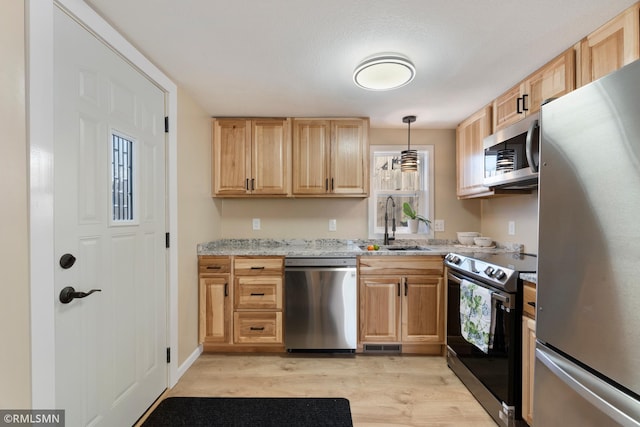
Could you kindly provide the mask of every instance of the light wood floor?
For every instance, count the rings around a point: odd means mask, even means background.
[[[326,355],[231,355],[203,354],[182,377],[174,388],[165,393],[164,397],[179,396],[224,397],[344,397],[350,401],[353,422],[355,427],[406,426],[451,426],[496,427],[495,423],[447,366],[444,357],[369,355],[346,356]]]

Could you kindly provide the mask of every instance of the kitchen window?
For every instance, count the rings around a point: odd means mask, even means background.
[[[371,196],[369,200],[369,238],[383,238],[385,225],[385,212],[388,196],[392,197],[395,209],[389,200],[388,207],[388,225],[389,235],[392,236],[392,218],[396,217],[396,238],[433,238],[432,228],[421,222],[417,233],[411,233],[408,226],[407,218],[402,211],[403,203],[407,202],[417,213],[433,221],[434,203],[433,199],[434,189],[433,183],[434,169],[433,163],[434,155],[434,147],[430,145],[412,146],[418,153],[418,172],[401,172],[400,165],[400,152],[403,148],[397,145],[389,146],[370,146]]]

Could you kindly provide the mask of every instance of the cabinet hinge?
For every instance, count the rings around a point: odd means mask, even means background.
[[[171,354],[170,347],[167,347],[166,350],[166,362],[169,363],[170,363],[171,359]]]
[[[168,133],[169,131],[169,120],[168,116],[165,116],[164,120],[165,124],[165,133]]]
[[[170,233],[168,232],[166,233],[165,234],[165,247],[168,248],[170,247]]]

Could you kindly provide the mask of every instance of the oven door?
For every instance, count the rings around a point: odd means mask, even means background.
[[[448,280],[447,313],[447,346],[466,367],[477,380],[501,403],[514,408],[516,417],[520,416],[521,396],[521,349],[520,316],[517,309],[518,305],[517,295],[500,291],[476,280],[465,277],[457,272],[449,271],[447,276]],[[492,305],[495,309],[495,330],[492,347],[485,353],[474,345],[465,340],[461,333],[460,306],[460,286],[462,278],[492,291]]]

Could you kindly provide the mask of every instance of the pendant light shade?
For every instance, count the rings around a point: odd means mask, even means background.
[[[408,124],[408,145],[407,150],[401,151],[401,172],[413,172],[418,170],[418,155],[417,150],[412,150],[410,147],[410,124],[416,121],[416,116],[403,116],[403,122]]]

